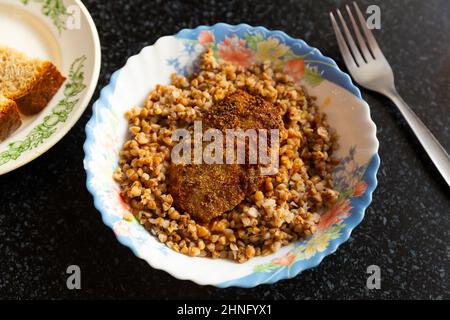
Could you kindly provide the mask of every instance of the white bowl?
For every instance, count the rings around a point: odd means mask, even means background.
[[[147,261],[152,267],[163,270],[180,279],[187,279],[203,285],[252,287],[262,283],[272,283],[284,278],[291,278],[306,269],[318,265],[325,256],[335,251],[339,245],[347,240],[351,231],[362,219],[376,185],[376,174],[379,164],[376,128],[370,117],[369,107],[361,98],[360,92],[351,82],[350,78],[340,70],[332,60],[322,56],[318,50],[310,47],[301,40],[294,39],[279,31],[270,31],[262,27],[253,27],[243,24],[236,26],[218,24],[211,27],[202,26],[192,30],[184,29],[175,36],[162,37],[153,45],[145,48],[137,55],[130,58],[124,67],[113,75],[110,84],[102,90],[100,99],[95,103],[93,115],[86,127],[85,158],[85,167],[87,174],[87,186],[94,198],[95,205],[102,215],[103,221],[114,230],[120,242],[131,248],[137,256]],[[304,59],[305,70],[296,72],[299,79],[317,99],[318,104],[328,116],[330,125],[336,129],[340,137],[337,156],[343,159],[334,171],[336,187],[341,193],[341,201],[324,215],[319,226],[319,232],[310,239],[294,243],[267,257],[257,257],[243,264],[238,264],[231,261],[189,257],[175,252],[159,242],[136,221],[128,222],[122,218],[130,209],[121,199],[119,187],[111,177],[118,164],[118,155],[126,136],[128,124],[123,114],[133,106],[141,106],[149,92],[158,84],[168,84],[170,74],[176,72],[188,73],[192,68],[194,60],[205,49],[199,42],[212,41],[216,44],[233,35],[243,39],[241,50],[258,50],[258,43],[270,40],[266,45],[279,46],[288,46],[292,54],[288,59]]]

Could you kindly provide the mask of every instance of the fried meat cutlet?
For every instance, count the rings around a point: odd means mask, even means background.
[[[265,100],[261,97],[252,95],[242,90],[237,90],[218,103],[208,110],[203,119],[204,126],[221,130],[232,129],[240,129],[244,130],[251,129],[276,129],[283,130],[284,126],[279,107]]]
[[[196,219],[203,222],[208,222],[226,212],[231,210],[242,201],[249,194],[255,191],[260,182],[258,165],[242,164],[208,164],[180,165],[172,164],[169,170],[168,178],[169,184],[169,191],[174,199],[174,205],[190,214]],[[243,91],[239,90],[215,105],[206,113],[203,119],[204,130],[212,128],[221,130],[224,134],[226,129],[279,129],[283,131],[284,127],[279,109],[260,97],[253,96]]]
[[[249,171],[242,166],[235,164],[201,164],[199,165],[172,165],[169,170],[169,191],[174,199],[174,203],[181,209],[191,214],[195,219],[203,222],[207,222],[223,213],[232,209],[245,199],[246,194],[253,189],[254,185],[253,177],[257,176],[253,168]]]

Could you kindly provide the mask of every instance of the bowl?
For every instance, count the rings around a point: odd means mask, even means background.
[[[379,166],[378,147],[375,124],[371,121],[369,106],[362,98],[359,90],[352,83],[350,77],[339,69],[335,62],[301,40],[295,39],[280,31],[271,31],[263,27],[253,27],[245,24],[233,25],[220,23],[213,26],[201,26],[194,29],[185,29],[172,36],[161,37],[154,45],[146,47],[137,55],[130,58],[124,67],[113,74],[109,85],[104,88],[98,101],[94,104],[92,117],[86,127],[85,157],[84,164],[87,175],[87,188],[93,195],[95,206],[101,213],[104,223],[112,229],[120,242],[131,249],[136,256],[148,262],[152,267],[163,270],[180,279],[193,281],[202,285],[251,287],[293,277],[305,270],[316,266],[328,255],[332,253],[349,238],[351,232],[361,222],[377,183],[376,174]],[[203,52],[205,43],[212,44],[214,50],[233,50],[233,55],[228,55],[237,63],[248,64],[246,60],[256,56],[293,66],[300,63],[305,68],[290,68],[291,75],[307,88],[310,94],[317,97],[318,106],[328,115],[330,125],[335,128],[339,136],[339,148],[335,155],[341,160],[333,172],[335,187],[340,193],[339,200],[334,207],[322,215],[317,232],[311,238],[293,243],[266,257],[257,257],[241,264],[221,259],[195,258],[179,254],[158,241],[136,221],[128,221],[123,218],[129,213],[129,206],[121,199],[119,187],[112,176],[118,165],[118,155],[127,135],[128,124],[123,114],[133,106],[141,106],[149,92],[158,84],[168,84],[172,72],[188,74],[194,70],[197,57]]]
[[[38,114],[31,116],[21,115],[22,125],[9,137],[0,143],[0,175],[16,169],[38,157],[48,150],[61,139],[74,125],[80,117],[89,103],[98,81],[101,55],[99,37],[94,23],[89,13],[80,0],[51,1],[0,0],[0,44],[12,47],[34,57],[52,61],[67,79],[57,93],[45,108]]]

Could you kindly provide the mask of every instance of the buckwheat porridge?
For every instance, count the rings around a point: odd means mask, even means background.
[[[173,73],[170,85],[158,85],[149,95],[143,108],[132,108],[128,113],[130,137],[125,143],[120,153],[119,167],[114,175],[122,190],[122,196],[130,205],[133,215],[148,231],[173,250],[191,256],[231,259],[241,263],[257,256],[265,256],[294,241],[314,234],[321,213],[334,204],[338,197],[338,192],[333,189],[332,170],[337,163],[332,154],[337,146],[337,136],[327,122],[325,114],[319,111],[314,98],[307,95],[304,88],[294,82],[286,75],[273,70],[269,63],[252,65],[247,68],[216,60],[209,49],[202,55],[199,72],[186,77]],[[172,139],[172,133],[180,127],[192,132],[195,121],[203,121],[204,125],[224,130],[230,128],[279,128],[278,167],[272,175],[258,175],[258,166],[237,164],[174,164],[171,158],[171,152],[177,142]]]

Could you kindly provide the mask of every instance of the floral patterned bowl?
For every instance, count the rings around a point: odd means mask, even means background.
[[[220,23],[211,27],[203,26],[193,29],[184,29],[174,36],[161,37],[154,45],[145,48],[137,55],[130,58],[125,66],[114,74],[109,85],[102,90],[101,96],[94,106],[94,113],[86,128],[87,138],[85,144],[85,167],[87,174],[87,186],[94,198],[96,208],[101,212],[105,224],[112,228],[120,242],[132,249],[134,253],[155,268],[164,270],[180,279],[187,279],[203,285],[251,287],[266,283],[273,283],[281,279],[292,278],[304,270],[318,265],[324,257],[334,252],[338,246],[348,239],[352,230],[361,222],[377,183],[376,174],[379,164],[376,128],[370,117],[369,106],[362,99],[359,91],[352,83],[348,75],[339,70],[334,61],[325,57],[316,49],[309,46],[302,40],[294,39],[282,32],[242,24],[235,26]],[[158,83],[169,84],[171,73],[175,72],[187,74],[193,70],[196,59],[206,46],[212,46],[217,57],[245,66],[256,60],[261,61],[269,60],[306,86],[311,94],[317,97],[317,103],[328,115],[330,124],[336,129],[340,137],[337,155],[342,160],[334,171],[335,186],[341,192],[337,205],[322,216],[317,233],[308,239],[294,243],[267,257],[257,257],[241,265],[230,261],[187,257],[172,250],[160,243],[137,222],[124,220],[123,215],[129,212],[128,206],[121,200],[119,187],[113,180],[112,175],[117,165],[119,151],[126,137],[127,127],[124,112],[134,105],[142,105],[147,94]]]

